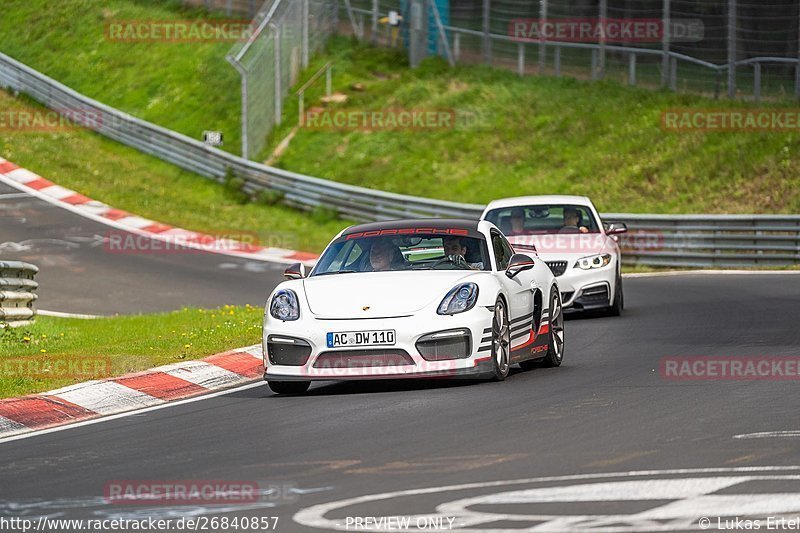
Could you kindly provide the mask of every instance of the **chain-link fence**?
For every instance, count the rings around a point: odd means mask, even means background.
[[[336,28],[336,0],[267,0],[257,12],[253,21],[255,29],[251,38],[243,43],[238,43],[229,53],[227,57],[240,74],[242,97],[242,154],[244,158],[257,157],[266,144],[267,134],[282,120],[282,103],[292,86],[297,83],[301,69],[308,65],[310,54],[322,47]]]
[[[429,11],[435,5],[442,20],[443,28],[428,27],[428,44],[444,33],[456,62],[463,63],[486,63],[515,70],[522,74],[564,75],[587,79],[613,79],[632,85],[662,86],[675,90],[750,98],[800,96],[800,3],[795,0],[744,1],[740,0],[340,0],[340,28],[372,42],[391,43],[388,12],[396,10],[405,26],[416,3]],[[414,33],[405,28],[400,30],[400,45],[407,47]],[[445,48],[440,41],[432,52],[445,56]]]

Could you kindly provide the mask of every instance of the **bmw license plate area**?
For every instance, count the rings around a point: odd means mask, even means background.
[[[338,332],[331,332],[327,333],[327,348],[348,347],[371,346],[381,346],[394,345],[396,337],[395,330],[376,330],[374,331],[360,331]]]

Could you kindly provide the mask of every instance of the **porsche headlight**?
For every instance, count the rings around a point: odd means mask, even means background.
[[[440,304],[437,311],[438,315],[451,315],[467,311],[473,307],[477,301],[478,291],[478,286],[474,283],[465,283],[455,287],[449,291]]]
[[[574,267],[583,269],[584,270],[588,270],[597,268],[601,268],[609,264],[612,256],[609,254],[599,254],[597,255],[589,256],[581,258],[575,263]]]
[[[282,289],[275,293],[270,304],[270,315],[274,318],[284,321],[293,321],[299,319],[299,308],[297,296],[295,292],[289,289]]]

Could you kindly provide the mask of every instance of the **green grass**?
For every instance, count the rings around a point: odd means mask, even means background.
[[[186,360],[198,359],[234,348],[260,343],[263,309],[249,306],[243,307],[225,306],[209,310],[189,308],[167,313],[94,319],[89,320],[41,317],[30,327],[0,329],[0,397],[10,397],[45,391],[92,379],[119,375]],[[72,365],[70,371],[61,370],[68,363]],[[80,370],[74,370],[76,364],[80,364]]]
[[[235,42],[119,42],[106,37],[107,24],[117,21],[167,21],[197,19],[220,19],[224,17],[185,7],[177,0],[3,0],[0,21],[0,51],[95,99],[139,117],[199,139],[204,129],[222,131],[225,136],[224,149],[241,154],[240,120],[240,77],[224,56]]]
[[[531,194],[586,194],[594,199],[601,211],[671,213],[754,213],[797,212],[800,208],[800,188],[796,187],[800,166],[800,136],[796,133],[668,133],[661,130],[661,112],[671,108],[742,108],[749,104],[626,86],[616,81],[590,82],[554,77],[519,77],[513,73],[481,66],[448,67],[439,59],[429,59],[417,70],[406,69],[402,53],[362,46],[340,37],[332,43],[329,54],[316,60],[316,65],[333,59],[335,87],[350,98],[339,108],[352,110],[407,109],[453,109],[459,115],[481,117],[477,124],[460,123],[454,130],[347,132],[300,130],[276,165],[281,167],[343,182],[408,194],[483,204],[497,197]],[[293,105],[286,105],[290,118],[271,138],[274,146],[298,119]],[[365,91],[353,90],[355,83],[363,84]],[[771,102],[760,107],[780,106]]]
[[[77,129],[43,134],[0,128],[0,156],[39,174],[56,183],[118,208],[161,222],[197,231],[230,235],[246,231],[248,237],[254,234],[262,245],[320,252],[334,235],[349,223],[345,221],[321,219],[285,206],[267,206],[250,203],[243,205],[222,185],[126,147],[85,130]],[[40,112],[44,109],[24,99],[16,99],[0,90],[0,110],[30,113]]]

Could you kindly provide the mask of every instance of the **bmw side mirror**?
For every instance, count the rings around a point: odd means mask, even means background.
[[[284,272],[284,278],[287,280],[292,280],[301,279],[306,277],[306,266],[302,263],[296,263],[289,266]]]
[[[611,222],[605,224],[606,234],[611,235],[624,233],[628,231],[627,224],[620,222]]]
[[[532,269],[534,266],[534,260],[528,255],[516,253],[512,256],[505,272],[506,276],[511,280],[521,272]]]

